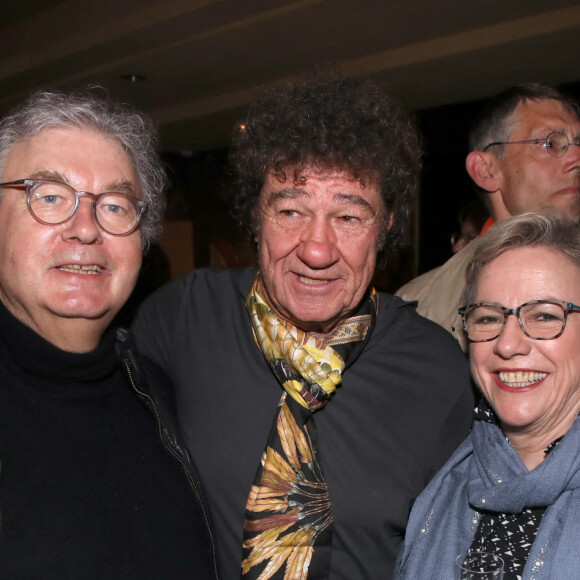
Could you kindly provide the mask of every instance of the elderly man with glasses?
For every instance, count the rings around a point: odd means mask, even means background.
[[[541,212],[552,209],[576,221],[580,221],[580,112],[578,104],[552,87],[533,83],[509,88],[490,100],[470,134],[470,151],[466,160],[467,171],[482,193],[491,216],[482,233],[494,222],[530,211]],[[419,313],[446,327],[467,351],[467,338],[463,332],[461,319],[457,311],[464,286],[465,268],[477,249],[477,239],[440,267],[422,275],[402,287],[397,294],[407,300],[417,300]]]
[[[170,394],[161,371],[132,351],[129,334],[111,324],[135,287],[144,250],[155,235],[164,207],[163,192],[165,177],[154,148],[156,140],[150,123],[135,111],[93,92],[74,93],[40,92],[0,121],[0,506],[1,510],[0,577],[9,578],[108,580],[125,579],[218,578],[209,521],[196,470],[175,429]]]

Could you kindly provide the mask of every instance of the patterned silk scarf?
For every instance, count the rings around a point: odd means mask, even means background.
[[[263,289],[258,275],[245,304],[250,314],[255,340],[284,390],[259,468],[247,502],[244,529],[242,572],[243,579],[308,580],[326,579],[329,573],[333,515],[328,491],[316,445],[313,412],[325,407],[341,381],[344,368],[355,360],[372,334],[378,305],[378,296],[373,288],[356,314],[344,322],[324,341],[318,340],[276,316],[263,298]]]

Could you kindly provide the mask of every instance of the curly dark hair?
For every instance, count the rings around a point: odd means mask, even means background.
[[[331,169],[348,172],[363,185],[367,183],[378,184],[385,208],[379,247],[392,251],[407,241],[409,211],[418,188],[420,165],[420,140],[413,121],[400,105],[373,82],[341,77],[334,73],[315,76],[286,86],[267,90],[251,105],[246,120],[238,125],[230,154],[230,159],[234,175],[232,202],[234,216],[253,239],[259,228],[258,202],[263,185],[269,172],[274,172],[286,179],[285,169],[292,168],[296,180],[303,167],[309,165],[325,170]],[[387,228],[387,217],[392,213],[391,226]]]

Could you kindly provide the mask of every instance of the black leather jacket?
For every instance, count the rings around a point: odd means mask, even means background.
[[[180,464],[188,479],[197,501],[200,523],[200,533],[195,544],[196,555],[203,560],[208,573],[198,580],[220,579],[215,547],[215,539],[204,493],[195,465],[181,437],[176,417],[175,402],[168,378],[162,369],[150,360],[137,355],[129,329],[117,329],[117,350],[127,379],[135,392],[145,403],[156,420],[160,437],[166,449]]]

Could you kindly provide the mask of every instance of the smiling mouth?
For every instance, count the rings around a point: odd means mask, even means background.
[[[514,372],[499,372],[498,375],[501,381],[508,386],[514,388],[525,387],[543,380],[547,375],[548,373],[531,371],[516,371]]]
[[[97,265],[87,265],[70,264],[58,267],[62,271],[69,272],[77,274],[90,275],[95,275],[101,273],[104,269]]]
[[[299,280],[303,283],[309,285],[322,285],[327,284],[331,281],[327,280],[322,280],[314,279],[304,276],[299,276]]]

